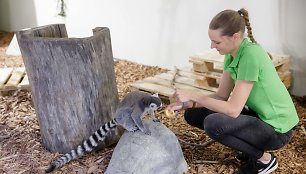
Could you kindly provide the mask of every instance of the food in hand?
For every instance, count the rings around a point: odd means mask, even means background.
[[[165,109],[165,113],[167,117],[174,117],[176,115],[174,111],[170,111],[167,109]]]

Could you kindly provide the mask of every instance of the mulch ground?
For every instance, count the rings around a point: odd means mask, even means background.
[[[48,152],[41,144],[40,130],[33,105],[31,92],[25,91],[12,91],[5,95],[0,97],[0,173],[14,174],[43,173],[50,162],[60,156],[60,154]],[[206,142],[208,138],[204,132],[198,129],[191,127],[184,122],[181,112],[176,119],[167,118],[162,111],[156,114],[166,126],[175,132],[179,139],[189,143],[181,143],[185,158],[189,166],[188,174],[207,174],[222,173],[227,174],[232,173],[240,166],[234,159],[236,152],[218,143],[214,143],[206,147],[197,146]],[[306,140],[306,133],[305,129],[306,115],[306,97],[300,97],[292,96],[295,105],[299,115],[300,121],[291,142],[283,148],[274,152],[278,159],[279,167],[274,173],[279,174],[295,174],[306,173]],[[116,78],[120,99],[130,91],[129,84],[134,81],[158,74],[167,70],[156,67],[146,66],[124,60],[115,60],[115,68]],[[107,166],[111,157],[114,147],[112,146],[89,154],[80,159],[72,161],[64,167],[54,172],[67,174],[74,173],[103,173]],[[17,67],[24,66],[21,57],[15,56],[7,56],[5,52],[13,34],[0,32],[0,67]]]

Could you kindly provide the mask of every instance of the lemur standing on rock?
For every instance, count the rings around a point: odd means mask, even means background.
[[[149,129],[144,126],[142,118],[146,115],[148,111],[153,121],[160,121],[154,116],[154,111],[162,107],[162,102],[157,93],[152,95],[148,93],[137,91],[133,91],[126,95],[123,100],[119,104],[115,114],[115,118],[102,126],[80,145],[75,149],[71,150],[71,151],[49,165],[48,170],[47,168],[46,173],[52,172],[54,170],[61,167],[70,161],[83,155],[87,152],[92,151],[94,147],[98,146],[98,142],[104,140],[108,132],[114,129],[119,125],[120,125],[128,131],[133,132],[139,130],[144,133],[150,135],[151,133]]]

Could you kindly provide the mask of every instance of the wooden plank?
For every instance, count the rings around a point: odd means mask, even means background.
[[[175,90],[175,89],[181,89],[193,91],[206,95],[208,95],[214,93],[214,92],[203,89],[198,88],[193,86],[177,83],[176,82],[172,83],[171,81],[163,79],[161,79],[157,77],[149,77],[142,80],[145,82],[146,82],[158,85],[165,86],[162,88],[167,87],[173,89],[174,89],[173,93],[171,95],[167,95],[169,101],[172,102],[173,102],[173,97],[172,97]]]
[[[203,87],[205,89],[209,89],[207,90],[215,91],[216,93],[218,86],[216,79],[211,78],[207,78],[204,80],[197,80],[199,79],[194,80],[195,87],[196,86]]]
[[[222,73],[216,72],[207,72],[203,73],[197,72],[188,72],[194,74],[192,75],[188,75],[188,77],[190,77],[200,80],[205,79],[205,77],[207,77],[215,79],[220,80],[222,76]],[[277,66],[286,65],[287,62],[288,64],[288,59],[284,60],[280,61],[282,62],[279,61],[275,61],[275,65]],[[280,76],[284,77],[284,74],[287,74],[288,76],[289,69],[285,71],[277,71]],[[186,76],[187,72],[185,73],[181,73],[182,75]],[[182,71],[187,71],[185,70],[179,70]],[[169,73],[174,73],[172,72],[171,72]],[[291,73],[290,74],[291,76]]]
[[[292,79],[291,76],[288,76],[282,81],[286,88],[289,89],[291,87],[291,83]]]
[[[209,62],[223,64],[224,60],[224,56],[219,54],[217,51],[213,51],[213,50],[211,51],[205,51],[202,53],[190,56],[190,62],[194,63],[201,64],[204,62]],[[280,65],[284,63],[288,60],[290,60],[290,56],[289,55],[281,54],[270,53],[272,57],[272,61],[276,67],[277,66]]]
[[[291,73],[292,72],[288,71],[286,72],[278,72],[278,74],[280,78],[281,81],[283,82],[287,89],[291,87],[292,78]]]
[[[222,72],[223,67],[223,63],[222,62],[218,62],[214,61],[206,60],[203,59],[203,60],[195,58],[192,58],[188,61],[192,63],[193,63],[193,70],[197,72],[206,72],[211,71]]]
[[[190,59],[193,61],[201,61],[205,60],[207,62],[218,63],[222,63],[224,58],[224,56],[219,54],[215,49],[211,50],[208,50],[201,53],[200,53],[190,56]]]
[[[200,72],[217,71],[221,71],[223,68],[223,62],[224,56],[219,54],[216,50],[208,50],[210,51],[205,51],[199,54],[197,54],[190,56],[190,58],[189,62],[193,63],[193,67],[194,71]]]
[[[280,57],[282,58],[273,58],[272,61],[275,67],[276,67],[289,62],[290,59],[288,58],[284,58]]]
[[[13,68],[4,68],[0,69],[0,89],[2,89],[4,85],[10,77],[13,70]]]
[[[163,96],[168,97],[168,100],[171,100],[172,97],[175,91],[175,90],[172,86],[165,86],[164,84],[168,83],[170,85],[170,83],[168,80],[166,83],[162,83],[163,80],[165,82],[166,80],[153,77],[149,77],[139,81],[136,81],[130,85],[132,89],[140,90],[152,93],[158,93],[158,94]],[[175,87],[178,89],[182,89],[196,91],[202,94],[207,95],[214,93],[214,92],[203,89],[201,89],[187,85],[177,84]]]
[[[290,65],[290,59],[287,57],[280,57],[282,58],[275,59],[274,58],[273,63],[275,67],[278,72],[284,72],[289,71]]]
[[[191,69],[187,68],[183,69],[178,69],[178,75],[183,76],[190,78],[196,79],[194,80],[199,82],[204,81],[209,81],[213,82],[213,84],[208,86],[215,86],[215,84],[219,84],[219,82],[222,76],[222,72],[216,72],[212,71],[200,73],[201,72],[196,72]],[[174,74],[174,71],[168,71],[168,73]]]
[[[170,97],[171,96],[174,94],[175,90],[172,88],[161,85],[155,84],[149,82],[141,81],[136,81],[130,85],[133,88],[139,89],[145,91],[151,92],[153,93],[157,93],[161,95]]]
[[[29,90],[30,88],[28,77],[28,75],[26,74],[18,86],[20,89],[25,89]]]
[[[161,79],[157,77],[150,77],[143,79],[144,82],[148,82],[154,84],[160,85],[170,88],[174,89],[173,88],[172,84],[171,86],[171,81],[163,79]],[[214,92],[202,89],[192,86],[178,83],[174,83],[175,88],[178,89],[190,90],[202,93],[203,94],[208,95],[214,93]]]
[[[217,91],[217,88],[216,87],[212,87],[207,85],[207,86],[197,83],[196,83],[195,79],[190,78],[181,76],[180,76],[176,78],[175,77],[175,82],[188,85],[203,89],[209,90],[211,91],[215,91],[213,92]],[[156,77],[167,80],[171,81],[173,77],[173,75],[169,73],[164,73],[154,76]]]
[[[204,62],[201,64],[193,63],[193,70],[197,72],[205,72],[212,71],[214,70],[213,66],[214,68],[214,64],[211,62]]]
[[[177,74],[178,76],[182,76],[194,79],[198,79],[202,80],[206,78],[203,75],[203,73],[194,73],[192,69],[179,69],[178,67],[178,71]],[[166,73],[169,73],[173,75],[174,75],[174,71],[169,71]]]
[[[190,58],[189,62],[193,63],[193,67],[194,71],[202,73],[210,71],[221,72],[222,68],[223,70],[223,65],[224,59],[222,55],[215,55],[219,53],[214,52],[210,53],[212,51],[208,51],[201,54],[190,56]],[[271,53],[272,57],[272,61],[274,65],[278,72],[285,72],[289,70],[290,64],[290,56],[288,55],[283,55]]]
[[[17,87],[20,81],[24,76],[25,72],[25,67],[18,67],[20,68],[15,68],[12,73],[11,77],[9,78],[7,82],[4,86],[4,90],[8,90],[17,89]]]
[[[193,72],[196,76],[200,76],[204,77],[202,76],[215,79],[221,79],[222,75],[222,73],[216,72],[204,72],[206,73]],[[201,80],[198,78],[197,78],[197,79]]]
[[[272,60],[277,59],[290,59],[291,56],[286,54],[280,54],[274,53],[270,53],[272,57]]]
[[[211,83],[213,84],[209,84],[209,86],[213,86],[219,84],[220,79],[221,81],[222,73],[214,72],[208,72],[204,73],[194,72],[191,70],[187,68],[183,68],[185,69],[179,69],[178,74],[179,75],[195,79],[197,84],[202,83],[207,83],[200,80],[205,80],[206,78],[206,81],[212,80]],[[286,71],[278,71],[278,74],[280,78],[284,83],[287,88],[291,86],[291,74],[289,70],[289,69]],[[278,63],[282,63],[283,66],[284,64],[285,66],[288,61],[288,59],[286,56],[285,59],[283,59],[275,61],[275,62],[279,64],[277,65],[276,66],[282,65],[280,64]],[[175,73],[173,71],[172,71],[167,72],[171,74]],[[216,79],[216,81],[213,81],[213,79]],[[210,78],[212,79],[209,79]]]
[[[222,72],[217,72],[213,71],[207,72],[200,73],[202,72],[194,72],[193,69],[187,68],[181,69],[183,68],[178,68],[178,75],[187,77],[195,79],[203,80],[207,78],[204,77],[208,77],[216,79],[221,79],[222,75]],[[169,71],[166,73],[174,74],[174,71]]]

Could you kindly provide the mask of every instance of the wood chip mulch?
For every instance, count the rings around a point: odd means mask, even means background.
[[[23,91],[12,91],[5,95],[0,97],[0,173],[11,174],[16,174],[43,173],[50,162],[60,155],[48,152],[41,144],[40,131],[37,119],[33,105],[31,92]],[[187,174],[211,174],[220,173],[229,174],[234,172],[240,166],[234,159],[236,152],[216,142],[207,147],[195,146],[182,143],[182,149],[189,166],[189,170]],[[297,174],[306,173],[306,137],[305,125],[306,121],[306,97],[300,97],[292,96],[295,105],[301,120],[295,130],[295,134],[291,142],[283,148],[274,152],[278,159],[279,167],[274,174]],[[115,70],[119,96],[121,98],[130,91],[129,84],[134,81],[158,74],[167,71],[158,67],[147,66],[123,60],[115,60]],[[108,147],[102,150],[88,154],[82,158],[71,162],[64,167],[54,172],[55,174],[86,173],[103,173],[107,166],[111,157],[114,147]],[[203,144],[209,139],[204,132],[198,129],[188,126],[182,118],[181,112],[178,117],[173,119],[167,118],[162,111],[156,114],[166,126],[175,132],[179,138],[189,143]],[[0,67],[12,67],[23,66],[22,58],[17,56],[7,56],[5,52],[13,34],[0,32]]]

